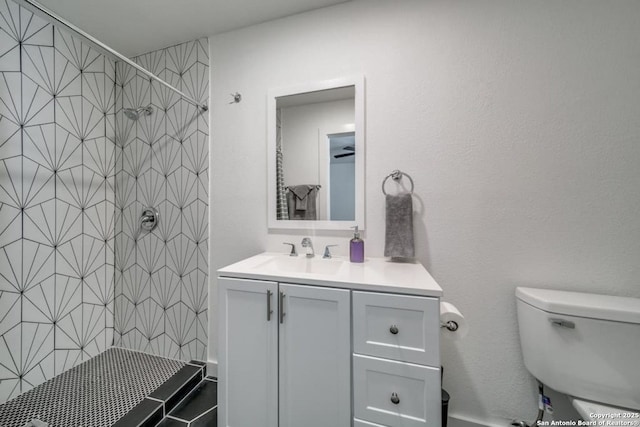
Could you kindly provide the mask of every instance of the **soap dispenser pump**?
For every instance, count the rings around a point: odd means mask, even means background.
[[[364,263],[364,241],[360,238],[360,234],[358,230],[358,225],[350,228],[355,228],[354,237],[350,241],[350,261],[353,263]]]

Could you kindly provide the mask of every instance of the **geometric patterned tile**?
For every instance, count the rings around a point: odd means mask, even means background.
[[[21,227],[21,223],[22,217],[20,209],[10,205],[0,202],[0,248],[22,238]]]
[[[59,44],[57,44],[54,54],[54,71],[55,83],[54,92],[57,97],[63,97],[82,96],[82,87],[81,72],[58,50]]]
[[[183,278],[183,300],[189,309],[198,314],[206,310],[208,302],[207,300],[208,296],[208,291],[207,274],[198,269],[196,269]]]
[[[180,98],[175,92],[160,84],[152,84],[151,103],[156,106],[159,110],[163,111],[167,110],[175,104]],[[172,73],[168,73],[164,67],[158,76],[165,76],[164,79],[175,87],[179,85],[179,78],[174,78],[172,83],[166,76],[172,76],[177,77]]]
[[[165,310],[179,302],[181,297],[180,280],[177,274],[165,266],[152,275],[151,280],[151,299],[155,301],[163,310]]]
[[[30,46],[24,46],[22,50],[23,57],[22,64],[22,72],[24,76],[42,88],[50,95],[56,94],[56,86],[54,68],[54,48],[43,46],[34,45]]]
[[[207,135],[201,132],[195,132],[186,139],[183,144],[183,161],[187,167],[198,175],[208,167],[208,139]]]
[[[150,277],[149,273],[145,271],[138,265],[134,265],[123,273],[123,286],[122,293],[135,307],[150,297]]]
[[[114,290],[113,269],[105,264],[103,264],[95,271],[87,276],[84,281],[83,292],[83,302],[89,304],[100,305],[106,308],[113,299]]]
[[[209,87],[208,83],[209,79],[208,72],[209,74],[208,66],[201,63],[195,63],[183,73],[183,90],[187,95],[200,102],[206,99]]]
[[[116,66],[116,120],[115,145],[124,148],[116,162],[116,205],[119,209],[116,242],[116,269],[122,278],[116,280],[115,329],[121,345],[165,356],[186,359],[206,359],[208,279],[207,275],[208,255],[208,114],[198,114],[198,109],[161,85],[146,80],[126,66]],[[208,102],[208,42],[205,38],[139,56],[134,60],[200,101]],[[138,226],[139,215],[145,206],[155,206],[161,215],[158,227],[151,233],[140,233]],[[143,106],[153,104],[154,112],[133,122],[123,116],[122,108]]]
[[[197,53],[198,44],[195,40],[190,42],[179,44],[166,49],[166,64],[167,70],[174,74],[181,76],[190,68],[196,64],[198,58]]]
[[[3,380],[0,383],[0,399],[5,400],[12,398],[21,392],[21,383],[20,379],[21,371],[20,367],[21,361],[21,328],[20,324],[16,324],[5,332],[0,339],[0,375]]]
[[[96,51],[87,44],[11,1],[2,1],[0,5],[0,379],[0,400],[4,400],[45,381],[54,375],[103,350],[110,344],[113,336],[114,274],[114,264],[115,204],[115,62]]]
[[[20,306],[21,304],[21,297],[20,293],[3,291],[0,294],[0,337],[16,326],[20,324],[21,320]],[[0,359],[0,363],[2,363],[2,359]]]
[[[22,206],[27,207],[40,203],[55,199],[55,176],[53,171],[44,166],[30,160],[25,155],[22,159]]]
[[[185,235],[181,234],[167,243],[167,266],[181,278],[182,278],[192,271],[197,267],[197,258],[196,254],[197,250],[197,245]]]
[[[116,296],[115,303],[116,310],[114,314],[114,327],[116,334],[120,334],[122,336],[126,334],[135,328],[136,314],[136,310],[133,303],[121,293],[120,295]]]
[[[151,275],[162,267],[166,261],[166,247],[157,236],[152,233],[145,233],[138,242],[137,249],[137,262],[147,274]]]
[[[160,173],[152,169],[147,169],[138,180],[138,200],[146,207],[156,207],[162,199],[165,199],[166,191],[166,181]]]
[[[194,312],[187,307],[184,303],[180,302],[167,310],[167,328],[166,333],[171,340],[181,349],[196,339],[196,316]]]
[[[84,142],[84,165],[88,167],[92,171],[99,176],[105,178],[115,174],[115,145],[105,137],[99,137]]]
[[[199,114],[197,107],[194,106],[186,101],[180,100],[170,107],[167,113],[167,131],[171,137],[182,144],[185,140],[197,131],[197,118]]]
[[[173,173],[180,167],[181,152],[181,144],[176,141],[172,138],[165,135],[153,148],[152,159],[152,167],[166,178]]]
[[[54,361],[53,357],[54,345],[54,325],[50,323],[38,323],[22,322],[22,331],[21,374],[23,382],[23,390],[26,387],[31,388],[42,383],[48,379],[54,376]]]
[[[162,110],[154,109],[153,114],[141,117],[137,123],[141,126],[137,129],[138,133],[138,137],[147,144],[152,145],[156,144],[166,133],[165,113]]]
[[[130,80],[127,83],[123,88],[123,102],[125,108],[129,107],[134,108],[145,106],[150,104],[151,84],[149,78],[136,72],[134,77]],[[140,125],[139,120],[135,125]]]
[[[115,214],[113,206],[105,200],[85,209],[84,224],[84,230],[85,234],[105,242],[112,238],[115,230]]]
[[[13,36],[1,30],[0,35],[0,72],[20,72],[20,44]],[[0,12],[0,16],[5,20],[7,13]],[[0,9],[6,9],[6,4],[0,5]]]
[[[179,208],[184,208],[195,200],[197,197],[196,175],[185,167],[182,167],[168,177],[168,194],[171,198],[171,201]]]
[[[82,280],[95,271],[104,263],[105,251],[105,245],[104,241],[93,238],[87,235],[81,235],[61,245],[58,249],[58,261],[62,261],[58,266],[58,273],[80,278]]]
[[[81,72],[93,71],[90,67],[96,65],[102,55],[76,37],[71,35],[65,31],[62,31],[56,28],[55,33],[56,49],[71,63],[73,67]]]
[[[148,53],[139,56],[135,59],[136,63],[137,63],[147,70],[161,77],[160,75],[165,67],[166,53],[164,49],[159,50]]]
[[[113,79],[107,76],[104,71],[100,72],[86,72],[82,74],[82,92],[87,101],[93,105],[100,113],[105,114],[111,111],[114,107],[115,92]],[[98,63],[105,59],[102,59],[95,62]]]
[[[54,122],[54,107],[53,96],[44,88],[27,78],[22,78],[22,107],[21,122],[26,126],[33,126]]]
[[[21,74],[14,72],[5,72],[0,75],[0,94],[2,94],[2,100],[0,103],[0,116],[4,117],[9,121],[19,126],[23,124],[22,117],[22,94],[21,90],[22,82]]]
[[[154,233],[158,235],[163,243],[167,243],[181,233],[181,224],[182,216],[178,207],[177,207],[172,203],[168,201],[162,201],[158,207],[159,214],[161,219]]]
[[[55,146],[56,130],[55,124],[51,123],[37,126],[32,126],[25,129],[24,134],[22,155],[28,158],[33,162],[47,169],[52,173],[57,169],[57,162]]]
[[[140,331],[144,338],[150,341],[159,335],[164,332],[164,318],[165,314],[163,309],[151,299],[147,299],[137,307],[136,311],[137,317],[136,321],[137,329]]]
[[[0,159],[4,159],[21,155],[22,133],[19,124],[12,121],[6,116],[0,116]],[[1,77],[5,74],[0,74],[0,90],[2,90],[2,82]]]
[[[182,232],[191,240],[198,244],[207,238],[208,234],[208,220],[207,211],[208,213],[207,205],[203,202],[199,200],[195,200],[192,204],[188,205],[183,211],[182,220]]]

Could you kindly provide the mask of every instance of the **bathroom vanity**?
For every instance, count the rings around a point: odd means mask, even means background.
[[[394,263],[384,259],[369,258],[362,264],[353,264],[344,259],[328,259],[296,257],[273,253],[263,253],[218,270],[219,313],[218,400],[218,425],[238,427],[273,427],[424,426],[439,427],[441,423],[441,389],[439,335],[439,300],[443,291],[420,263]]]

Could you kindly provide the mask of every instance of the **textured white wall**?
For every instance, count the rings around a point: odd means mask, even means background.
[[[640,195],[637,188],[640,181],[640,26],[640,2],[587,0],[481,1],[358,1],[216,36],[210,39],[212,66],[211,270],[267,249],[285,251],[280,242],[303,237],[268,232],[266,205],[266,95],[269,88],[354,74],[366,75],[366,251],[369,256],[382,256],[384,241],[384,205],[379,183],[395,167],[409,173],[415,181],[416,254],[444,289],[445,296],[465,313],[472,329],[464,341],[444,344],[445,386],[452,396],[451,412],[490,423],[534,415],[534,385],[521,360],[515,312],[514,288],[519,285],[551,287],[640,297]],[[325,242],[341,242],[340,252],[347,254],[348,232],[314,236],[317,249]],[[210,360],[216,360],[215,279],[211,293]],[[244,94],[241,104],[227,105],[234,90]]]

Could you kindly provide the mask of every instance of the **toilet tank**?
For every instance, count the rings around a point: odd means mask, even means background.
[[[547,386],[567,395],[640,411],[640,299],[543,289],[518,287],[516,291],[519,332],[525,365],[531,374]]]

